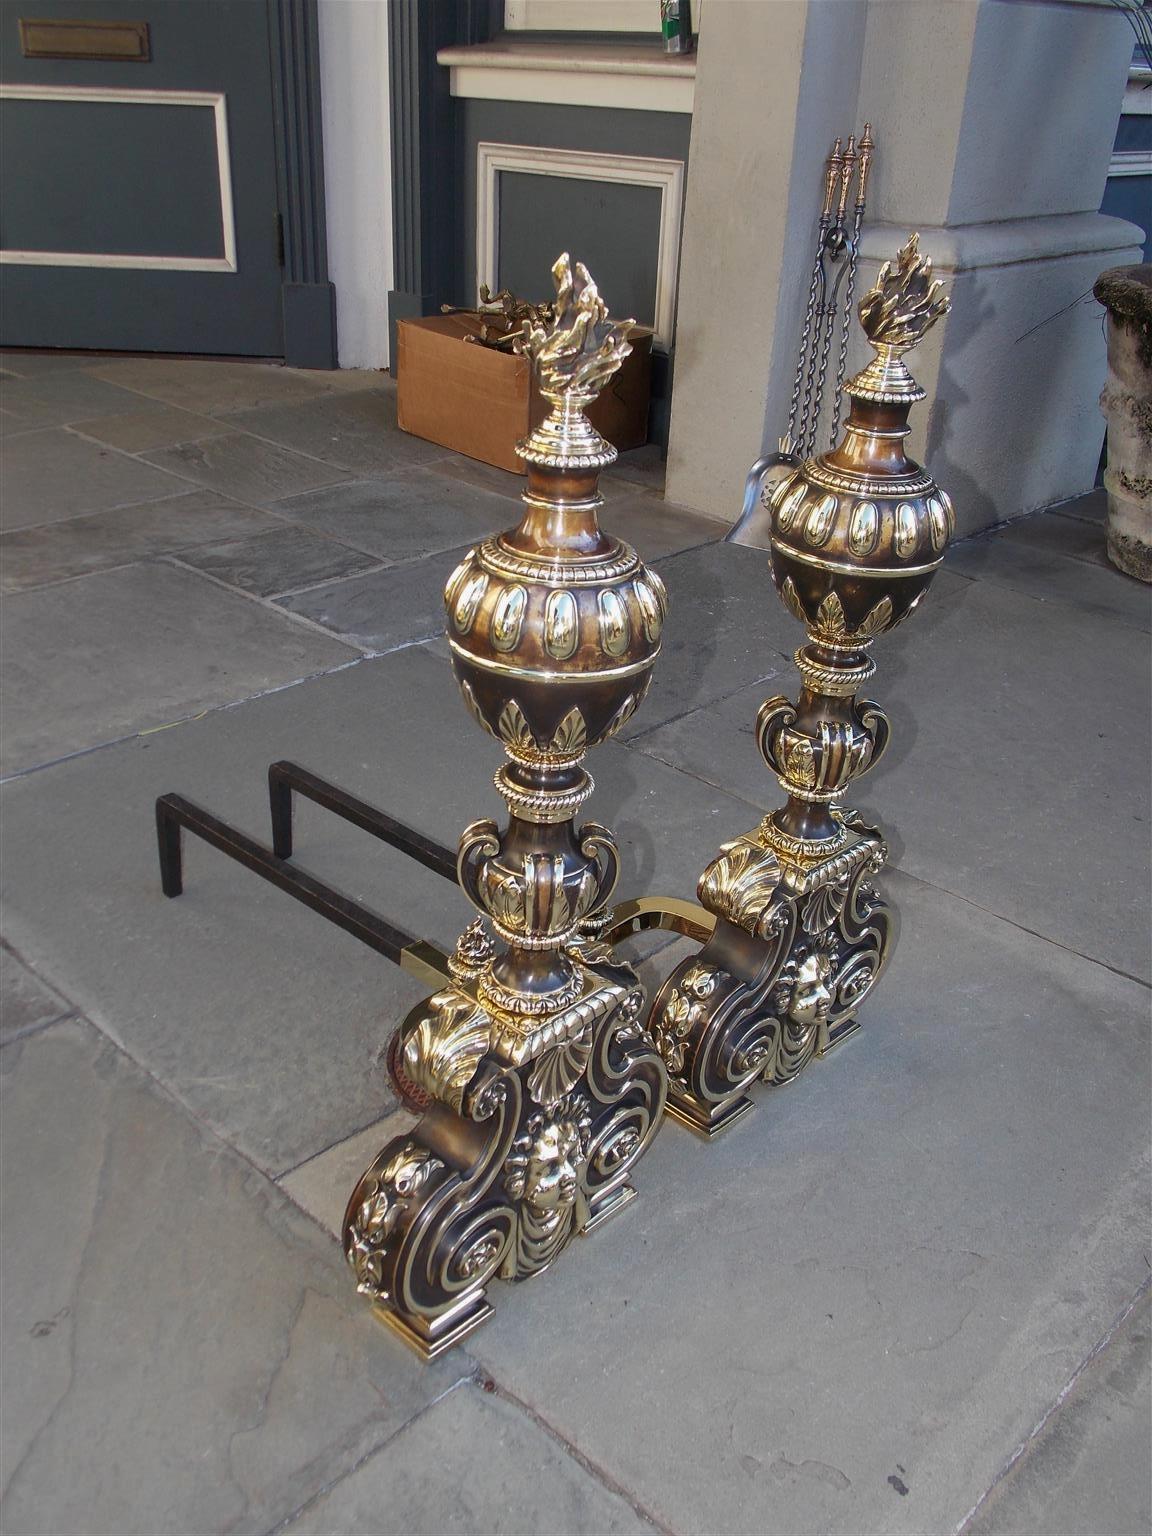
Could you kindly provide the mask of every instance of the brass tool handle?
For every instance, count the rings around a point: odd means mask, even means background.
[[[874,147],[870,123],[866,123],[859,144],[859,176],[856,203],[858,209],[863,210],[866,200],[866,191]]]
[[[826,163],[826,171],[825,196],[821,215],[823,220],[827,220],[830,216],[833,204],[837,182],[839,178],[842,160],[841,149],[841,140],[838,136],[834,143],[833,150]]]
[[[840,172],[840,187],[836,218],[837,224],[842,224],[858,157],[855,136],[850,135],[844,155]]]

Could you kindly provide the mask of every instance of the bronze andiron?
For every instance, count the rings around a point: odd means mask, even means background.
[[[517,450],[528,466],[521,524],[472,550],[446,585],[447,635],[461,692],[474,719],[504,744],[508,759],[494,780],[508,807],[508,822],[478,821],[461,835],[457,866],[460,885],[483,915],[466,930],[449,960],[450,982],[409,1014],[392,1045],[392,1072],[409,1102],[425,1108],[417,1127],[386,1144],[351,1195],[344,1221],[345,1254],[380,1316],[426,1357],[453,1345],[491,1314],[484,1288],[494,1276],[518,1281],[545,1269],[575,1235],[588,1232],[631,1199],[630,1172],[660,1125],[667,1087],[664,1065],[642,1028],[644,996],[634,973],[598,939],[620,862],[609,830],[574,818],[594,787],[581,759],[631,717],[648,687],[666,607],[664,586],[629,547],[598,528],[598,471],[617,457],[583,414],[629,352],[629,322],[613,324],[586,269],[562,256],[552,271],[559,291],[550,324],[525,323],[522,342],[552,413]]]
[[[772,577],[785,607],[807,628],[808,642],[794,656],[803,681],[798,702],[772,697],[759,710],[756,735],[760,750],[788,798],[753,831],[724,845],[699,882],[697,895],[717,925],[701,951],[672,971],[654,1001],[649,1025],[670,1074],[669,1113],[705,1135],[714,1135],[752,1106],[745,1092],[755,1079],[784,1084],[855,1029],[855,1012],[874,986],[889,956],[890,914],[873,881],[887,858],[881,834],[839,803],[849,783],[881,759],[890,728],[882,708],[857,694],[876,672],[868,652],[874,639],[902,622],[920,603],[939,565],[955,523],[950,502],[928,473],[903,453],[909,408],[925,396],[901,358],[950,307],[914,234],[859,305],[859,316],[876,356],[846,387],[852,406],[839,447],[807,460],[770,492]]]

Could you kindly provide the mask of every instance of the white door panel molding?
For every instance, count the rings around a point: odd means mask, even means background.
[[[101,103],[147,106],[192,106],[211,110],[214,118],[223,254],[218,257],[0,249],[0,264],[235,273],[238,269],[226,101],[222,92],[102,88],[94,87],[4,84],[0,86],[0,100],[31,100],[65,103]]]

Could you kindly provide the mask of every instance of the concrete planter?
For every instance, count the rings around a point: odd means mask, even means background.
[[[1119,569],[1146,582],[1152,582],[1152,263],[1109,270],[1100,275],[1093,288],[1096,299],[1107,309],[1108,379],[1100,401],[1107,424],[1108,466],[1103,479],[1108,497],[1107,550],[1109,558]]]

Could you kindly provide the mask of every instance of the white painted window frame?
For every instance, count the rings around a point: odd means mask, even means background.
[[[214,116],[223,252],[221,257],[51,251],[0,249],[0,264],[19,265],[237,273],[238,268],[226,101],[223,93],[173,90],[141,90],[94,87],[4,84],[0,86],[0,99],[119,104],[147,106],[191,106],[210,109]]]
[[[1152,150],[1114,151],[1110,162],[1108,174],[1109,179],[1117,177],[1152,175]]]
[[[655,295],[654,344],[670,350],[674,332],[685,166],[680,160],[644,157],[481,141],[477,146],[476,255],[477,283],[496,289],[499,266],[499,179],[501,172],[571,178],[657,188],[661,193]]]

